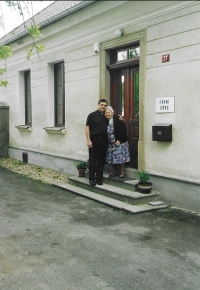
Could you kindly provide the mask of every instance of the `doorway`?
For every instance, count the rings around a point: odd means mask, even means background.
[[[126,126],[129,144],[130,152],[130,161],[129,166],[138,169],[138,152],[139,130],[139,54],[140,52],[138,44],[137,44],[126,47],[120,48],[110,51],[110,58],[111,64],[107,66],[110,72],[110,103],[114,110],[116,115],[123,115]]]

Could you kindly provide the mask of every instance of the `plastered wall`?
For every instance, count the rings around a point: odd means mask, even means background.
[[[97,103],[100,97],[109,97],[108,86],[102,86],[101,70],[102,62],[100,53],[95,53],[93,47],[95,42],[99,42],[101,49],[106,42],[113,41],[117,47],[126,36],[131,41],[140,30],[144,32],[144,47],[141,57],[142,66],[140,87],[141,91],[140,99],[142,111],[140,113],[140,124],[143,134],[140,157],[146,169],[153,173],[189,180],[198,181],[200,174],[198,147],[200,141],[199,94],[199,85],[200,5],[197,1],[98,1],[92,5],[73,14],[42,29],[43,36],[38,43],[45,43],[46,50],[39,56],[33,55],[30,61],[26,61],[26,47],[25,42],[20,45],[13,43],[13,56],[7,61],[7,77],[9,81],[8,88],[0,88],[0,100],[8,103],[10,108],[9,125],[10,135],[9,148],[25,150],[62,157],[71,160],[86,160],[88,156],[84,131],[86,117],[89,113],[97,108]],[[52,87],[53,77],[51,70],[54,62],[65,61],[65,76],[66,116],[65,134],[48,134],[44,128],[53,125],[52,96]],[[23,125],[23,118],[24,108],[21,101],[23,85],[20,80],[20,74],[27,69],[31,69],[32,107],[32,131],[20,131],[14,126]],[[156,123],[171,123],[173,127],[173,141],[169,144],[152,141],[152,126]],[[175,96],[175,113],[156,114],[155,109],[155,101],[157,97]],[[120,39],[116,39],[114,33],[117,28],[123,29],[123,35]],[[170,63],[162,63],[162,55],[170,53]],[[105,73],[104,82],[109,84],[109,75]]]

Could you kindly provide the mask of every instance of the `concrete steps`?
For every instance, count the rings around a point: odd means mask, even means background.
[[[118,209],[127,211],[133,213],[137,213],[149,211],[159,209],[166,208],[168,205],[159,201],[159,192],[153,191],[149,194],[142,194],[137,191],[137,180],[135,180],[128,178],[121,180],[117,177],[111,178],[108,177],[108,174],[104,174],[104,183],[102,186],[98,185],[94,187],[89,185],[88,178],[79,177],[75,176],[69,176],[67,182],[63,182],[53,183],[52,185],[69,191],[76,194],[92,199]]]

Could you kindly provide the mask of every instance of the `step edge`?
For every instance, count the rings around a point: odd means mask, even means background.
[[[158,191],[152,190],[151,193],[147,194],[143,194],[137,191],[131,190],[125,188],[121,188],[119,189],[123,189],[124,193],[122,194],[119,192],[115,190],[120,188],[109,184],[104,183],[104,185],[108,188],[101,187],[103,186],[96,185],[97,188],[101,190],[105,190],[112,193],[114,192],[119,195],[124,196],[130,197],[131,198],[140,199],[148,197],[155,197],[160,195],[160,193]],[[78,177],[71,177],[67,179],[78,182],[79,184],[83,184],[89,187],[91,186],[85,182],[80,182],[82,181],[76,178]],[[137,196],[133,196],[134,193]]]
[[[88,190],[87,189],[79,188],[77,186],[66,183],[60,182],[58,183],[53,183],[52,185],[56,187],[64,189],[81,196],[89,198],[110,206],[116,208],[133,213],[138,213],[159,209],[167,208],[168,206],[167,204],[163,205],[156,206],[152,206],[147,204],[134,205],[105,196]]]

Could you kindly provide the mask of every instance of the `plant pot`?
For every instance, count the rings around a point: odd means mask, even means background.
[[[140,193],[144,193],[145,194],[151,193],[152,188],[152,184],[153,183],[149,182],[144,183],[138,182],[138,189]]]
[[[78,168],[79,177],[85,177],[85,169],[83,168]]]

